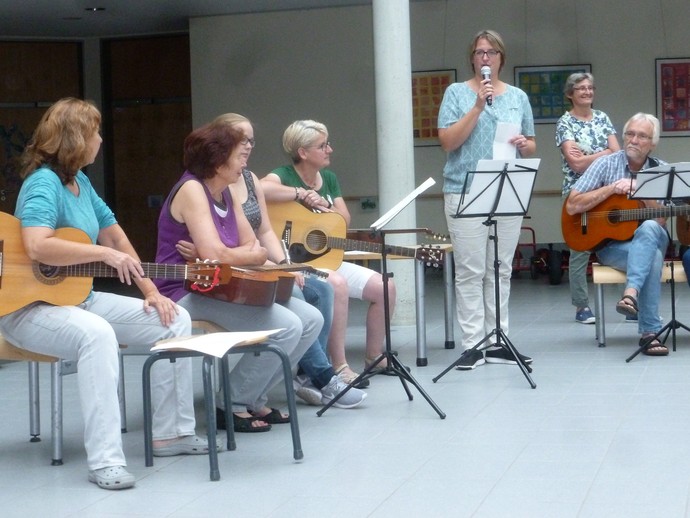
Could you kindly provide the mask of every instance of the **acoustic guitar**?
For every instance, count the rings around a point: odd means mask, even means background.
[[[343,262],[345,250],[358,250],[376,253],[383,253],[383,246],[380,242],[348,239],[345,219],[339,213],[315,213],[296,202],[268,203],[268,212],[272,227],[277,236],[285,242],[291,259],[295,263],[302,263],[325,269],[336,270]],[[443,265],[444,255],[443,249],[426,246],[415,248],[386,245],[387,254],[413,258],[434,266]]]
[[[564,202],[561,217],[561,224],[563,236],[566,243],[571,249],[578,251],[594,251],[610,241],[623,241],[631,239],[640,222],[647,219],[666,218],[673,216],[690,214],[690,205],[670,207],[646,207],[642,201],[629,199],[624,195],[613,195],[588,211],[580,214],[569,215],[566,211]]]
[[[56,305],[75,305],[85,301],[91,290],[94,277],[119,277],[116,269],[102,262],[95,262],[63,266],[51,266],[31,260],[26,254],[21,235],[21,225],[18,218],[0,211],[0,317],[35,302],[40,301]],[[149,263],[143,262],[142,267],[147,278],[178,279],[185,282],[188,289],[221,299],[242,304],[269,305],[275,301],[278,288],[278,272],[251,271],[232,267],[226,264],[209,263],[167,264]],[[56,231],[56,237],[80,243],[91,244],[90,238],[82,231],[74,228],[61,228]]]

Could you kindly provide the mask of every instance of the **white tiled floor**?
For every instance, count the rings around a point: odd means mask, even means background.
[[[126,357],[129,432],[123,436],[130,469],[137,477],[137,488],[113,493],[87,483],[75,376],[65,377],[64,466],[50,467],[48,369],[42,369],[43,443],[29,443],[26,364],[0,366],[0,400],[3,408],[0,423],[0,513],[4,516],[89,516],[206,517],[210,516],[307,517],[469,516],[478,517],[690,517],[690,375],[690,333],[678,330],[677,351],[664,358],[636,357],[630,364],[624,361],[636,348],[637,329],[612,310],[620,288],[607,287],[607,348],[596,347],[593,326],[576,325],[566,283],[550,287],[545,278],[530,281],[525,274],[513,282],[510,339],[521,352],[534,357],[533,391],[517,366],[485,365],[471,372],[451,371],[435,384],[431,380],[460,355],[460,350],[443,350],[444,332],[441,281],[431,274],[427,280],[429,366],[416,368],[415,327],[393,327],[393,345],[414,376],[447,415],[443,421],[412,386],[414,400],[409,402],[397,378],[375,376],[365,406],[352,410],[331,409],[319,418],[315,407],[299,406],[299,421],[305,458],[294,462],[288,425],[278,425],[266,434],[237,434],[238,450],[220,453],[221,481],[209,482],[206,457],[156,458],[154,468],[144,468],[140,386],[141,357]],[[351,364],[360,369],[363,355],[363,328],[353,325],[348,336]],[[678,320],[690,319],[690,293],[686,285],[677,286]],[[661,311],[667,322],[670,317],[670,291],[665,285]],[[199,429],[203,429],[200,382],[197,378]],[[350,321],[360,323],[363,306],[356,303]],[[272,404],[284,407],[284,396],[276,389]]]

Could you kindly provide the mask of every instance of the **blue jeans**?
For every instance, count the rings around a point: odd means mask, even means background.
[[[320,389],[326,386],[335,373],[326,353],[326,348],[331,327],[333,312],[333,288],[326,282],[307,274],[303,290],[293,289],[293,295],[303,299],[319,310],[323,317],[324,324],[318,338],[304,354],[298,364],[301,371],[309,377],[315,387]]]
[[[638,293],[638,330],[640,334],[657,333],[662,327],[661,320],[659,316],[659,305],[661,286],[661,275],[665,253],[669,242],[669,237],[666,229],[653,220],[646,220],[636,230],[632,240],[623,242],[617,241],[611,242],[597,252],[597,257],[601,263],[626,272],[627,276],[627,287],[636,289]]]

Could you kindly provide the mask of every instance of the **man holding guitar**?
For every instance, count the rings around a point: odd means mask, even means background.
[[[610,235],[601,236],[596,248],[597,257],[601,263],[626,272],[627,282],[621,299],[616,306],[617,312],[627,316],[638,315],[638,329],[641,335],[640,345],[646,345],[643,354],[655,356],[668,355],[668,348],[653,337],[662,327],[659,315],[660,283],[663,260],[669,241],[664,218],[644,220],[637,226],[631,236],[624,232],[616,234],[617,221],[611,217],[603,218],[597,211],[603,205],[630,202],[624,199],[636,190],[635,176],[639,171],[662,164],[659,160],[649,156],[659,141],[660,126],[657,118],[650,114],[638,113],[626,122],[623,133],[623,150],[601,157],[591,164],[574,185],[564,207],[563,222],[564,237],[571,248],[585,251],[578,239],[588,240],[588,234],[595,234],[608,225]],[[643,204],[650,209],[663,207],[658,201],[646,200]]]

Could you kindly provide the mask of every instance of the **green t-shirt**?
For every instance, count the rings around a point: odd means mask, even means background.
[[[320,172],[322,179],[322,187],[316,192],[324,198],[332,203],[336,199],[343,196],[335,173],[328,169],[322,169]],[[293,165],[286,165],[270,171],[280,178],[282,184],[293,187],[300,187],[306,189],[310,189],[301,179]]]

